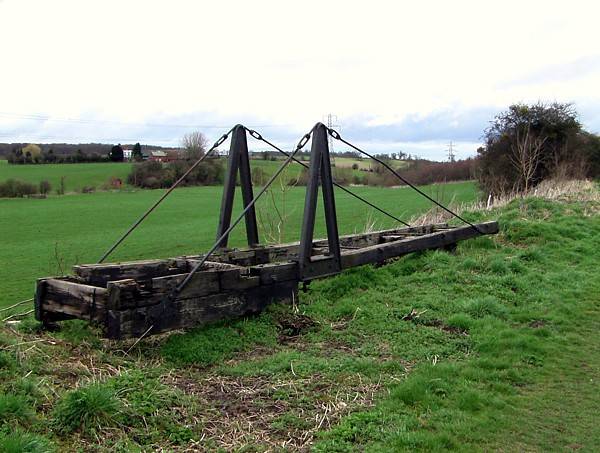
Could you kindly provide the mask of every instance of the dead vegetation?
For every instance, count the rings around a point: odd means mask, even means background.
[[[530,197],[540,198],[551,201],[566,202],[580,202],[585,203],[584,209],[590,216],[600,211],[600,193],[595,182],[588,180],[572,180],[550,179],[543,181],[538,185],[524,193],[506,193],[494,197],[490,196],[486,199],[472,203],[459,204],[449,203],[450,208],[459,215],[464,212],[473,211],[482,211],[496,209],[506,206],[514,200]],[[416,226],[437,223],[445,223],[454,217],[447,212],[437,207],[433,207],[426,213],[412,218],[409,223]]]
[[[358,408],[371,407],[383,383],[364,381],[359,374],[353,375],[334,386],[326,382],[317,374],[305,378],[277,379],[266,377],[235,377],[214,375],[202,378],[172,374],[164,378],[165,383],[176,387],[195,398],[204,408],[200,422],[204,428],[202,438],[193,446],[199,450],[209,450],[214,447],[232,451],[261,444],[261,451],[278,451],[284,448],[306,452],[318,430],[328,429],[344,415]]]

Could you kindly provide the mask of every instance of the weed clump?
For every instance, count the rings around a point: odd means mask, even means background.
[[[462,310],[466,313],[474,318],[482,318],[489,316],[500,318],[504,318],[507,314],[507,309],[492,296],[487,296],[485,297],[466,301],[462,305]]]
[[[54,451],[49,440],[42,436],[36,434],[20,431],[13,431],[15,432],[6,433],[0,432],[0,453],[49,453]]]
[[[87,387],[82,388],[66,393],[58,403],[54,410],[54,424],[58,431],[62,433],[68,433],[79,430],[85,433],[97,429],[117,424],[121,415],[121,405],[114,392],[111,388],[98,384],[94,384]]]
[[[0,394],[0,425],[5,425],[10,424],[14,425],[19,424],[26,424],[32,421],[33,417],[33,411],[25,398],[21,396],[6,393],[8,394]]]

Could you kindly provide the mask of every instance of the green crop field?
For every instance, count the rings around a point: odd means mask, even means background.
[[[96,163],[62,164],[24,165],[9,165],[6,160],[0,160],[0,182],[12,178],[36,184],[43,180],[47,180],[51,182],[53,192],[59,187],[61,177],[65,176],[65,188],[67,192],[79,191],[86,186],[98,189],[107,183],[111,177],[120,178],[124,184],[131,169],[131,163]]]
[[[53,196],[46,199],[0,199],[0,235],[5,239],[0,250],[0,307],[30,296],[36,278],[68,271],[73,264],[95,262],[102,254],[163,192],[159,190],[139,190]],[[203,252],[214,242],[222,187],[195,187],[177,189],[118,250],[113,259],[117,260],[166,257]],[[356,187],[354,191],[404,219],[425,211],[431,206],[429,202],[407,188],[392,189]],[[341,191],[336,191],[340,233],[350,233],[363,230],[367,224],[374,222],[376,227],[389,227],[394,223]],[[272,197],[265,196],[257,208],[264,222],[268,223],[273,201],[287,212],[287,228],[281,241],[297,241],[305,191],[303,187],[293,187],[287,192],[285,204],[281,202],[281,188],[274,189]],[[427,192],[442,201],[468,202],[476,197],[475,183],[468,182],[425,187]],[[245,235],[241,227],[231,236],[234,246]],[[320,217],[315,234],[323,234],[324,228]]]
[[[499,209],[464,214],[470,221],[499,220],[501,233],[460,243],[455,252],[433,251],[410,255],[381,267],[364,266],[311,284],[293,307],[272,306],[262,315],[145,339],[120,342],[103,340],[85,321],[64,322],[60,331],[42,331],[30,317],[15,325],[0,327],[0,451],[313,451],[317,452],[476,451],[599,451],[600,313],[600,193],[595,193],[552,201],[536,198],[518,199]],[[55,239],[67,258],[95,258],[158,192],[66,196],[47,200],[1,200],[3,244],[2,271],[9,266],[34,276],[56,268],[50,257]],[[125,248],[131,258],[197,251],[212,241],[218,193],[214,188],[184,189]],[[409,199],[407,192],[381,189],[367,192],[398,212]],[[361,225],[366,213],[340,200],[340,218],[346,232]],[[461,185],[464,197],[473,196],[473,186]],[[1,283],[22,278],[16,273],[2,276]],[[15,287],[12,294],[23,298],[27,293]]]

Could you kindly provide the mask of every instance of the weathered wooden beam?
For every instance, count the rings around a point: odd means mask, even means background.
[[[66,316],[97,321],[102,321],[106,312],[107,296],[107,290],[103,288],[87,285],[63,279],[49,278],[38,282],[38,289],[41,295],[36,295],[36,318],[43,322],[48,321],[44,314],[48,312],[60,313]]]
[[[178,262],[174,259],[161,259],[159,260],[147,260],[109,264],[76,265],[73,268],[74,273],[84,281],[92,285],[105,286],[108,281],[130,279],[141,280],[150,279],[154,277],[179,273],[183,271],[177,267]]]
[[[159,304],[130,310],[109,310],[107,315],[106,332],[107,337],[117,339],[138,337],[145,333],[152,327],[149,333],[154,334],[175,329],[194,327],[226,319],[260,313],[272,302],[290,303],[297,298],[297,281],[287,281],[268,286],[260,286],[243,291],[231,291],[200,297],[173,301],[165,300]]]
[[[382,262],[388,259],[399,257],[412,252],[440,248],[463,240],[473,238],[485,234],[494,234],[498,232],[498,223],[494,221],[477,224],[478,231],[470,226],[460,227],[445,231],[432,233],[400,240],[342,252],[342,267],[345,269],[371,263],[375,263]]]

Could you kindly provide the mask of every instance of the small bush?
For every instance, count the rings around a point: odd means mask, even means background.
[[[47,195],[51,190],[51,184],[48,180],[44,180],[39,183],[39,193],[43,195]]]
[[[120,409],[120,401],[116,398],[114,390],[108,387],[98,384],[94,384],[87,387],[82,388],[66,393],[58,403],[54,410],[54,424],[58,431],[65,433],[69,433],[78,430],[85,432],[113,425],[117,423],[121,414]]]
[[[193,161],[183,160],[179,160],[164,164],[156,161],[148,161],[134,164],[131,172],[128,176],[127,182],[134,186],[153,189],[170,187],[176,181],[183,176],[188,169],[193,165]],[[224,178],[224,169],[222,159],[213,159],[209,158],[195,168],[186,178],[181,185],[195,186],[193,185],[213,185],[222,183]]]
[[[18,180],[12,179],[7,180],[7,181],[0,183],[0,197],[7,198],[21,198],[25,196],[30,195],[37,193],[37,187],[33,184]]]
[[[81,190],[82,193],[93,193],[95,190],[96,189],[92,186],[83,186]]]

